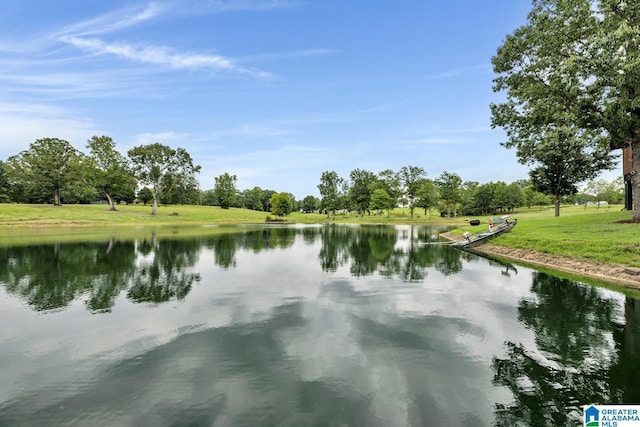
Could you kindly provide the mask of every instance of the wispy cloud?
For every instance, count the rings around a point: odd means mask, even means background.
[[[187,69],[191,70],[204,69],[220,70],[263,78],[271,78],[271,74],[238,66],[233,60],[219,55],[212,55],[188,52],[180,53],[171,48],[160,46],[150,46],[138,47],[124,43],[106,43],[100,39],[92,38],[64,37],[62,40],[76,47],[99,55],[108,54],[134,61],[149,64],[165,65],[174,69]]]
[[[432,80],[443,79],[457,77],[461,75],[476,73],[488,73],[492,70],[490,64],[481,64],[472,66],[455,68],[439,73],[428,75],[424,78]]]
[[[143,7],[137,7],[129,8],[112,12],[62,28],[60,31],[54,34],[54,38],[75,37],[111,33],[149,21],[160,16],[170,9],[169,4],[151,3]]]

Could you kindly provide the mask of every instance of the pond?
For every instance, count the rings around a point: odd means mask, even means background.
[[[635,296],[564,279],[544,272],[487,259],[437,243],[439,229],[422,226],[321,226],[241,227],[127,231],[88,241],[33,243],[0,248],[0,425],[175,426],[339,425],[358,426],[456,426],[575,425],[581,421],[583,404],[640,402],[640,300]]]

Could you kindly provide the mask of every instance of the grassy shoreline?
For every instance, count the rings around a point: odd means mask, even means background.
[[[242,224],[264,224],[269,213],[242,209],[224,209],[208,206],[172,206],[160,207],[156,216],[150,216],[150,207],[137,205],[119,206],[117,212],[109,212],[107,205],[67,205],[63,206],[0,204],[0,239],[7,244],[29,237],[30,240],[41,240],[56,234],[74,235],[79,239],[93,233],[100,234],[110,229],[135,228],[151,226],[157,227],[183,225],[206,226],[218,226]],[[621,206],[591,207],[569,206],[562,209],[560,218],[553,217],[553,208],[520,209],[510,216],[519,220],[517,227],[513,231],[491,241],[496,245],[537,251],[548,254],[565,256],[590,262],[617,263],[640,268],[640,225],[624,222],[631,218],[631,212],[621,210]],[[454,233],[484,231],[489,217],[460,217],[453,219],[443,219],[436,215],[425,215],[422,210],[413,218],[409,217],[407,209],[396,209],[389,215],[339,215],[334,219],[327,219],[326,215],[316,214],[294,213],[287,217],[289,223],[406,224],[428,224],[449,225],[459,227]],[[467,219],[480,219],[482,226],[474,227],[468,225]]]

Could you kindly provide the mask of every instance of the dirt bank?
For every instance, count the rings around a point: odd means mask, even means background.
[[[620,264],[600,263],[577,260],[568,257],[546,254],[529,250],[509,248],[487,243],[474,248],[474,251],[522,262],[533,265],[574,274],[619,284],[629,288],[640,289],[640,270]]]
[[[530,265],[543,267],[564,272],[614,283],[630,288],[636,289],[640,289],[640,269],[633,268],[620,264],[591,262],[573,259],[569,257],[553,255],[543,253],[530,250],[510,248],[501,246],[497,246],[490,243],[486,243],[473,248],[474,252],[482,253],[525,263]],[[443,233],[442,236],[452,240],[459,239],[460,236],[447,233]]]

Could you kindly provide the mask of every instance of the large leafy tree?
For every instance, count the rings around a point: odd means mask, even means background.
[[[222,209],[229,209],[234,204],[236,197],[237,187],[236,189],[237,176],[225,172],[225,173],[215,178],[214,194],[218,204]]]
[[[574,164],[568,172],[575,175],[548,185],[573,191],[572,185],[594,176],[593,165],[589,155],[595,155],[600,170],[612,167],[612,162],[604,158],[608,148],[633,147],[633,171],[640,171],[640,50],[638,42],[638,28],[640,24],[640,12],[637,2],[622,0],[533,0],[533,7],[526,24],[509,35],[493,59],[494,71],[500,75],[495,80],[494,90],[506,92],[507,101],[492,105],[492,125],[505,128],[508,140],[503,144],[508,148],[516,148],[520,162],[538,164],[532,173],[538,181],[550,183],[558,166],[551,163],[557,159]],[[640,174],[632,173],[629,177],[632,181],[634,220],[640,221]],[[571,145],[563,157],[541,153],[536,147],[553,139],[561,151],[567,142]]]
[[[273,214],[281,217],[287,215],[291,213],[293,209],[293,201],[289,193],[281,192],[283,193],[277,193],[272,196],[270,200],[271,210]]]
[[[312,195],[308,195],[303,199],[301,203],[301,207],[304,212],[313,212],[319,209],[320,204],[320,200],[316,197]]]
[[[536,165],[530,172],[531,180],[535,190],[548,194],[552,194],[555,199],[555,216],[560,216],[560,203],[563,196],[571,195],[577,193],[577,184],[593,178],[604,168],[611,168],[612,159],[606,146],[598,145],[587,151],[584,147],[584,142],[579,135],[574,135],[569,132],[559,131],[544,137],[533,149],[529,163]]]
[[[387,210],[387,217],[391,216],[390,215],[390,210],[394,208],[396,204],[394,199],[385,189],[381,188],[377,188],[372,192],[371,199],[370,208],[374,210]]]
[[[81,154],[67,141],[55,138],[45,138],[37,140],[30,145],[29,149],[9,158],[6,165],[6,171],[9,184],[19,184],[25,187],[27,192],[47,192],[53,195],[54,205],[59,207],[62,203],[61,198],[61,191],[78,184],[84,178]]]
[[[0,161],[0,203],[8,202],[11,199],[10,194],[10,189],[9,182],[6,175],[4,162]]]
[[[403,189],[405,198],[409,206],[410,214],[411,218],[413,218],[415,208],[421,183],[426,174],[424,168],[415,166],[403,166],[398,173],[398,179],[399,179]]]
[[[457,174],[444,171],[435,182],[439,190],[440,196],[441,199],[447,212],[447,216],[450,216],[452,210],[455,216],[457,216],[457,206],[462,200],[462,179]]]
[[[153,202],[151,215],[156,215],[158,202],[163,194],[171,191],[172,186],[181,179],[191,176],[200,171],[200,166],[194,164],[192,159],[188,152],[182,148],[175,149],[158,143],[153,144],[137,146],[128,151],[128,155],[132,163],[133,170],[139,182],[150,187],[153,194]],[[175,177],[175,179],[167,179],[167,177]]]
[[[328,218],[331,212],[335,218],[335,211],[341,206],[342,198],[342,190],[345,185],[344,179],[338,176],[338,174],[334,171],[326,171],[321,174],[320,184],[317,186],[321,196],[321,205],[326,211]]]
[[[417,184],[416,201],[416,206],[423,208],[425,216],[429,210],[433,208],[437,207],[440,198],[438,189],[434,181],[426,178],[421,179]]]
[[[361,216],[365,212],[363,211],[369,210],[369,206],[371,201],[372,185],[376,179],[375,174],[369,171],[360,169],[355,169],[350,172],[351,184],[349,190],[349,196],[353,205]]]
[[[129,165],[128,159],[115,149],[115,144],[111,137],[105,136],[93,136],[87,143],[87,147],[90,151],[89,156],[89,160],[91,167],[90,177],[95,188],[99,192],[107,199],[111,211],[116,211],[114,197],[121,197],[135,191],[136,183],[136,179]]]

